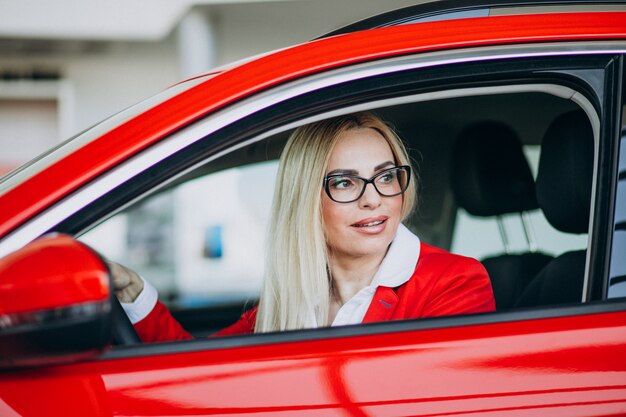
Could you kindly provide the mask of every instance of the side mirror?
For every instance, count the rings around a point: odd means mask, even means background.
[[[68,236],[56,234],[42,237],[0,260],[0,368],[39,365],[70,361],[97,355],[108,345],[111,335],[111,306],[108,268],[101,258],[88,247]]]

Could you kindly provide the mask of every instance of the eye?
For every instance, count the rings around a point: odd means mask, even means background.
[[[339,190],[344,190],[349,189],[355,186],[354,182],[351,178],[345,177],[337,177],[333,178],[329,178],[329,186],[332,188]]]
[[[390,184],[394,182],[396,178],[396,173],[395,169],[390,171],[384,172],[379,178],[378,176],[377,182],[383,184]]]

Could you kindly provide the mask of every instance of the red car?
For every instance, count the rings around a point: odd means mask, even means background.
[[[430,416],[441,415],[540,416],[626,416],[626,92],[626,2],[504,1],[489,4],[473,1],[428,3],[375,17],[306,43],[256,58],[180,84],[89,129],[0,180],[0,416],[78,416],[99,415],[170,416],[226,415],[231,416]],[[265,195],[270,195],[274,165],[289,133],[301,124],[363,109],[376,111],[399,130],[419,168],[421,209],[406,224],[427,243],[480,258],[491,276],[498,309],[493,313],[228,337],[202,337],[234,321],[255,300],[259,267],[255,255],[262,246]],[[200,338],[194,341],[140,344],[111,291],[103,256],[132,263],[157,287],[182,325]],[[497,249],[499,223],[509,250]],[[535,236],[525,226],[534,218]]]

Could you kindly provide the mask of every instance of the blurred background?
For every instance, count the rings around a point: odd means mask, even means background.
[[[342,26],[378,13],[418,3],[413,0],[108,0],[0,0],[0,150],[0,176],[57,143],[87,128],[108,116],[159,92],[174,83],[236,60],[309,40]]]

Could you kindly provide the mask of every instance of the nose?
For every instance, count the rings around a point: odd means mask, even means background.
[[[373,184],[369,182],[366,186],[363,194],[358,201],[360,208],[373,209],[378,208],[381,204],[381,196],[375,188]]]

